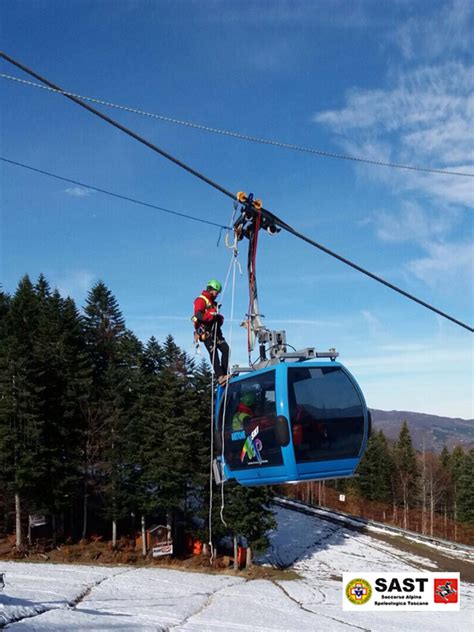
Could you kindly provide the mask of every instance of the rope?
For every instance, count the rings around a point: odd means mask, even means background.
[[[231,259],[228,267],[226,275],[221,294],[221,300],[223,301],[225,294],[228,282],[232,268],[234,259],[234,254],[232,253]]]
[[[473,173],[455,171],[410,165],[374,160],[361,157],[342,154],[275,140],[263,138],[199,124],[145,111],[135,108],[114,103],[100,99],[77,94],[72,92],[56,89],[2,73],[0,73],[0,78],[6,79],[29,86],[61,94],[127,112],[195,129],[206,132],[225,136],[256,143],[317,155],[323,157],[359,162],[379,166],[423,172],[465,177],[474,177]]]
[[[209,508],[209,517],[208,521],[209,531],[210,561],[210,565],[212,565],[214,558],[214,552],[212,540],[212,520],[213,498],[213,472],[214,450],[214,394],[215,384],[214,369],[213,371],[216,350],[217,330],[217,325],[214,329],[213,352],[211,361],[212,365],[211,392],[211,435],[210,468],[209,491],[210,491]]]
[[[214,409],[215,405],[214,398],[215,382],[214,365],[215,355],[217,351],[217,331],[218,327],[214,325],[213,351],[211,359],[212,367],[211,396],[211,454],[210,471],[209,488],[210,492],[208,526],[209,524],[209,542],[211,554],[210,557],[210,565],[212,565],[214,557],[214,553],[212,541],[212,520],[213,498],[213,472],[214,450]],[[230,263],[226,275],[221,295],[223,301],[225,294],[231,269],[236,258],[237,247],[234,246]],[[234,280],[231,307],[231,315],[229,345],[229,364],[230,366],[231,349],[232,327],[234,304],[234,294],[235,282]],[[221,481],[221,508],[220,513],[222,522],[226,526],[223,516],[224,480]],[[225,411],[226,407],[228,386],[228,381],[227,379],[224,395],[224,415],[222,428],[224,428]],[[222,458],[224,452],[223,435],[222,433]]]
[[[241,266],[238,260],[237,240],[235,238],[233,246],[229,246],[226,239],[226,245],[232,249],[232,253],[221,295],[223,300],[225,295],[231,270],[233,270],[229,337],[229,367],[231,362],[232,346],[232,335],[234,312],[235,290],[235,280],[236,268]],[[212,371],[211,394],[211,459],[209,489],[210,489],[209,514],[208,522],[209,526],[209,543],[211,552],[210,563],[212,566],[213,558],[212,531],[213,487],[213,472],[214,448],[214,426],[215,422],[214,417],[214,386],[215,382],[214,377],[214,371]],[[223,402],[223,415],[221,435],[221,462],[223,462],[224,456],[224,432],[229,380],[226,380]],[[223,514],[225,504],[224,489],[224,480],[222,476],[221,485],[221,500],[220,517],[223,524],[227,526]],[[217,327],[214,327],[214,331],[213,354],[211,360],[213,366],[214,364],[216,348]],[[234,210],[231,219],[232,224],[237,207],[234,202]]]
[[[239,268],[241,274],[240,264],[238,260],[237,240],[234,240],[234,243],[231,262],[232,264],[232,285],[231,306],[230,315],[229,338],[229,368],[231,364],[232,348],[232,337],[234,316],[236,268]],[[224,449],[225,427],[227,408],[227,403],[229,380],[226,381],[223,402],[223,411],[221,431],[221,462],[224,462]],[[220,516],[222,524],[227,527],[224,517],[225,498],[224,491],[224,481],[222,477],[221,486],[221,501]]]

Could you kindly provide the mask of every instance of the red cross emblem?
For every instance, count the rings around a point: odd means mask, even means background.
[[[356,585],[351,588],[350,592],[357,600],[361,600],[367,593],[367,590],[362,584],[358,583]]]

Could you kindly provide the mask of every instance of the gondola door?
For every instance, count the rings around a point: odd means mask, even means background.
[[[235,378],[230,383],[226,394],[223,388],[219,404],[218,421],[218,429],[221,433],[223,426],[225,474],[227,479],[236,478],[242,485],[253,485],[275,483],[287,480],[287,475],[284,463],[283,450],[289,442],[288,421],[279,414],[285,404],[279,400],[277,385],[277,371],[273,368]]]

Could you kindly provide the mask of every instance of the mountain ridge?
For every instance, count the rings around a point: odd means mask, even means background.
[[[427,451],[440,452],[445,445],[450,451],[456,446],[460,446],[464,449],[474,448],[474,419],[465,419],[457,417],[448,417],[410,411],[400,411],[396,410],[386,411],[371,408],[373,431],[382,430],[387,438],[393,441],[397,440],[401,425],[405,420],[408,425],[415,449],[422,451],[423,445]]]

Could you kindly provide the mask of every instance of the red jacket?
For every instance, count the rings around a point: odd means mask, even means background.
[[[200,296],[195,299],[194,304],[194,312],[193,321],[197,329],[202,324],[209,326],[217,319],[220,326],[224,320],[223,316],[218,313],[218,306],[212,294],[206,290],[203,290]]]

